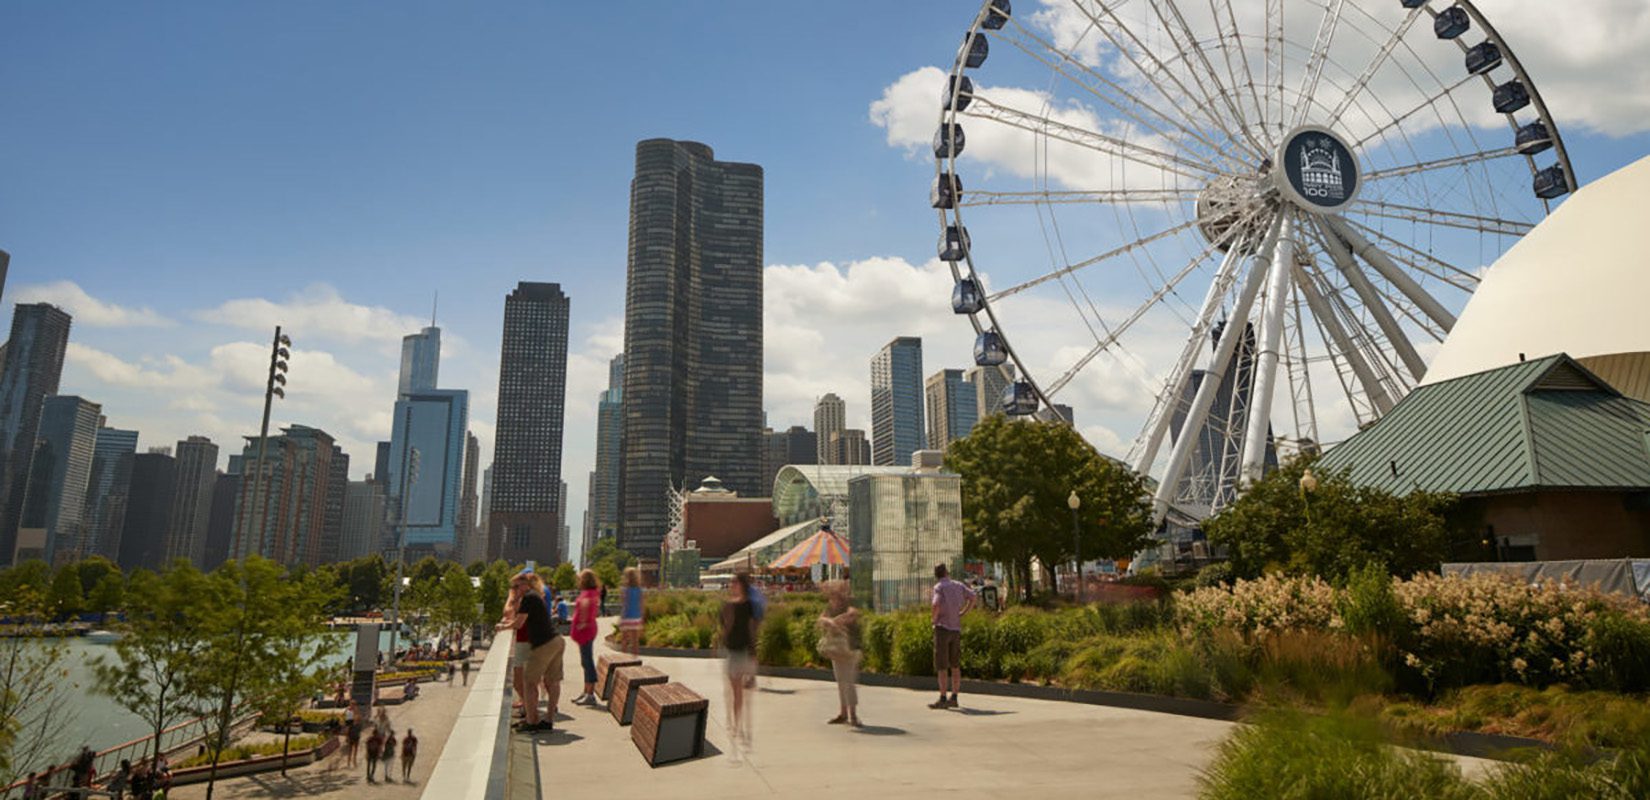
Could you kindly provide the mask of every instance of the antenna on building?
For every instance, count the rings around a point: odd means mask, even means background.
[[[439,296],[438,290],[433,292],[432,301],[431,328],[436,326],[436,315]]]

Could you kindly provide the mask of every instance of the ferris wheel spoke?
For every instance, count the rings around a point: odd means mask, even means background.
[[[1393,119],[1374,131],[1353,143],[1353,150],[1362,150],[1365,144],[1371,140],[1402,124],[1415,114],[1423,110],[1434,107],[1439,101],[1444,99],[1457,89],[1474,80],[1475,76],[1469,74],[1453,83],[1446,85],[1434,94],[1429,95],[1420,103],[1402,113],[1393,115]]]
[[[1245,131],[1251,132],[1258,127],[1264,134],[1265,130],[1265,110],[1258,94],[1256,77],[1249,61],[1247,49],[1244,44],[1230,0],[1217,0],[1224,6],[1226,22],[1230,24],[1230,39],[1233,47],[1229,47],[1223,42],[1228,38],[1216,7],[1216,0],[1209,0],[1210,11],[1223,43],[1221,48],[1224,61],[1233,80],[1232,87],[1235,91],[1248,90],[1247,94],[1254,106],[1256,114],[1255,119],[1246,121],[1244,125]],[[1236,49],[1239,57],[1237,65],[1232,62],[1231,49]],[[1268,150],[1273,142],[1262,140],[1261,144]]]
[[[958,196],[957,205],[965,207],[1003,205],[1096,204],[1143,204],[1174,203],[1196,198],[1200,190],[1192,188],[1172,188],[1150,189],[1133,189],[1004,192],[963,190]]]
[[[1328,60],[1331,46],[1340,21],[1344,0],[1330,0],[1325,9],[1312,50],[1302,77],[1302,83],[1291,124],[1292,128],[1303,124],[1316,97],[1325,64]]]
[[[1263,96],[1267,110],[1263,117],[1263,124],[1269,120],[1279,122],[1279,129],[1272,133],[1280,139],[1286,132],[1281,129],[1281,122],[1285,113],[1285,102],[1283,89],[1285,50],[1283,12],[1284,0],[1266,0],[1265,13],[1266,24],[1264,45],[1265,81]],[[1273,107],[1274,100],[1277,105]]]
[[[1314,272],[1297,264],[1297,283],[1313,317],[1325,335],[1325,343],[1346,362],[1378,415],[1385,414],[1395,402],[1384,384],[1380,381],[1360,348],[1355,345],[1330,302],[1327,294],[1321,290]]]
[[[1483,233],[1517,237],[1528,233],[1534,226],[1529,223],[1489,216],[1461,213],[1432,208],[1369,200],[1360,200],[1350,211],[1370,216],[1410,221],[1417,223],[1473,230]]]
[[[1487,150],[1462,154],[1384,169],[1372,171],[1363,176],[1363,181],[1370,182],[1435,170],[1471,165],[1486,161],[1513,156],[1521,156],[1515,145]]]
[[[1376,73],[1389,59],[1415,22],[1422,16],[1423,5],[1409,10],[1404,19],[1391,33],[1369,63],[1353,82],[1329,115],[1327,125],[1332,127],[1338,123],[1343,115],[1352,105],[1358,96],[1366,89]]]
[[[1237,163],[1223,149],[1197,129],[1164,112],[1133,93],[1126,87],[1060,49],[1014,19],[1010,25],[1017,35],[1006,35],[1000,31],[998,38],[1005,39],[1032,58],[1040,62],[1117,110],[1165,139],[1175,139],[1159,127],[1135,112],[1139,110],[1164,123],[1204,146],[1206,154],[1223,158],[1230,163]],[[1097,83],[1121,98],[1100,90]],[[1030,46],[1025,40],[1036,42],[1037,47]],[[1165,92],[1162,86],[1157,86],[1159,93]]]
[[[1235,146],[1246,148],[1256,160],[1267,158],[1270,150],[1254,137],[1232,96],[1232,91],[1225,86],[1207,53],[1188,23],[1175,0],[1166,0],[1162,3],[1151,3],[1150,7],[1177,52],[1194,54],[1203,70],[1202,75],[1188,61],[1188,71],[1207,101],[1207,113],[1223,131]],[[1151,54],[1156,50],[1146,46],[1127,26],[1122,24],[1109,4],[1103,6],[1144,52]],[[1152,61],[1179,85],[1184,86],[1163,61],[1152,54]],[[1214,106],[1217,99],[1223,103],[1231,116],[1229,123],[1221,119]],[[1176,22],[1172,26],[1162,11],[1165,7]],[[1212,93],[1204,81],[1204,74],[1215,85]]]
[[[1363,223],[1350,219],[1346,221],[1368,234],[1390,245],[1387,249],[1398,253],[1389,252],[1388,256],[1408,266],[1420,273],[1463,291],[1472,292],[1482,280],[1476,274],[1445,261],[1410,244]],[[1426,263],[1442,269],[1445,273],[1440,273]],[[1414,258],[1403,256],[1405,252],[1410,253]]]
[[[1346,221],[1337,217],[1324,217],[1324,223],[1330,231],[1348,245],[1350,249],[1373,267],[1389,282],[1413,302],[1429,317],[1447,331],[1454,326],[1455,316],[1448,311],[1395,263],[1388,254],[1373,245]]]
[[[1414,378],[1418,379],[1425,373],[1425,363],[1387,307],[1375,286],[1357,265],[1349,248],[1337,237],[1315,224],[1313,228],[1314,239],[1329,256],[1386,337],[1393,345],[1399,357]]]
[[[1211,175],[1218,174],[1218,170],[1198,162],[1123,139],[991,101],[983,95],[977,95],[963,115],[992,121],[1112,156],[1132,161],[1146,167],[1195,180],[1202,180]]]
[[[986,298],[989,304],[1083,269],[1123,255],[1157,241],[1165,239],[1197,226],[1199,222],[1195,217],[1146,237],[1109,250],[1090,258],[1066,266],[991,294]]]
[[[1097,356],[1113,345],[1151,309],[1172,293],[1191,274],[1223,245],[1227,244],[1243,230],[1261,211],[1257,208],[1230,227],[1219,237],[1209,243],[1179,270],[1165,281],[1149,298],[1138,306],[1116,326],[1111,326],[1103,338],[1098,337],[1095,346],[1089,349],[1077,362],[1046,388],[1045,395],[1052,397],[1071,381]],[[1204,313],[1208,312],[1206,299]]]

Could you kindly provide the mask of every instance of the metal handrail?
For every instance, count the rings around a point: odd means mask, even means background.
[[[205,742],[213,732],[216,715],[208,715],[178,723],[162,730],[160,737],[160,752],[168,757]],[[121,759],[137,761],[147,757],[156,737],[152,733],[98,752],[94,761],[95,774],[106,779],[118,769]],[[71,787],[73,760],[49,767],[39,772],[52,792],[80,791],[86,787]],[[0,788],[0,800],[13,800],[20,797],[29,778],[25,775],[10,785]],[[254,723],[259,716],[255,713],[245,713],[231,724],[231,731],[237,731]]]

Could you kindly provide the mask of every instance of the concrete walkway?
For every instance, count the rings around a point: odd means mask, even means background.
[[[710,699],[709,757],[650,769],[630,739],[630,729],[617,726],[606,710],[569,705],[583,683],[575,649],[565,659],[563,719],[555,733],[537,736],[536,764],[512,764],[512,771],[536,768],[542,798],[594,793],[608,800],[627,798],[734,798],[792,796],[932,797],[938,791],[984,792],[990,795],[1157,798],[1194,797],[1197,776],[1232,723],[1072,703],[962,695],[962,709],[938,711],[924,707],[936,696],[930,692],[860,686],[860,713],[867,727],[860,730],[824,724],[839,708],[833,682],[761,678],[754,708],[754,754],[736,767],[728,756],[727,688],[721,659],[647,658],[643,660]]]
[[[364,738],[356,768],[346,767],[343,749],[317,764],[288,770],[286,777],[274,772],[217,781],[213,799],[242,800],[300,797],[368,797],[386,800],[414,800],[422,795],[423,787],[445,745],[453,722],[470,691],[459,675],[450,686],[444,679],[421,684],[419,697],[411,702],[385,707],[399,741],[411,728],[420,742],[410,784],[402,782],[399,755],[394,763],[394,783],[383,782],[380,768],[378,783],[366,783]],[[205,797],[205,783],[176,787],[169,797],[181,800],[197,800]],[[479,653],[474,663],[477,667],[486,653]],[[472,668],[471,683],[476,682],[476,670]]]

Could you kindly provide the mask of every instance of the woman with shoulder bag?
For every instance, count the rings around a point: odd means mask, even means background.
[[[826,724],[848,724],[856,728],[862,726],[857,714],[857,673],[863,654],[857,646],[858,610],[852,607],[846,581],[832,581],[824,585],[828,608],[818,619],[821,636],[818,645],[819,652],[831,660],[839,692],[840,712]]]

